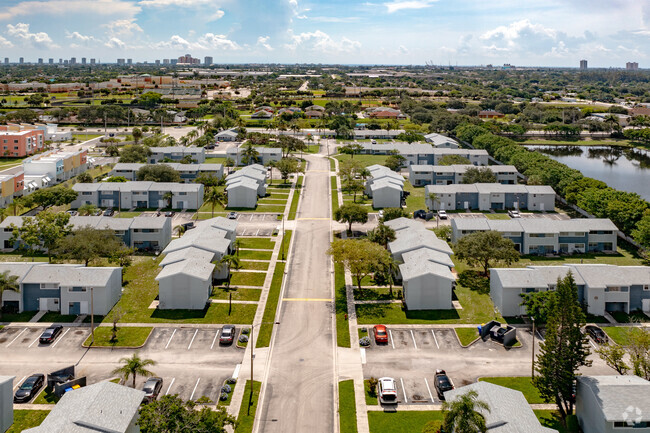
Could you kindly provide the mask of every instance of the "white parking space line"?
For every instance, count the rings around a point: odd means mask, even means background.
[[[540,331],[536,331],[536,334],[540,340],[540,341],[544,341],[544,339],[539,332]]]
[[[232,377],[236,379],[237,379],[241,368],[241,364],[237,364],[233,373]]]
[[[193,400],[194,395],[200,381],[200,378],[198,378],[194,388],[190,397],[190,400]]]
[[[52,347],[55,347],[65,336],[72,328],[68,328],[52,345]]]
[[[175,376],[171,381],[169,386],[165,394],[166,395],[168,395],[174,383],[175,379]]]
[[[412,338],[416,351],[418,349],[416,341],[414,335],[413,331],[412,330],[410,331]]]
[[[256,232],[255,236],[258,236],[259,232],[259,228]]]
[[[28,376],[24,376],[21,380],[17,382],[15,386],[14,385],[13,389],[19,388],[18,387],[27,377]]]
[[[198,327],[195,331],[195,333],[192,338],[188,346],[187,350],[191,350],[190,349],[196,336],[198,332]]]
[[[27,331],[28,328],[24,328],[21,332],[19,332],[15,338],[5,347],[7,347],[11,346],[11,344],[17,340],[20,336],[21,335],[26,331]]]
[[[425,378],[425,383],[432,403],[435,402],[435,401],[430,389],[427,378]]]
[[[405,403],[408,403],[408,399],[406,393],[403,380],[400,378],[401,385],[404,397]]]
[[[214,346],[219,334],[220,330],[217,330],[217,331],[214,338],[212,343],[210,347],[211,351],[213,349],[213,345]]]
[[[590,340],[592,339],[590,339],[588,340],[590,344],[594,349],[595,350],[597,350],[597,346]]]
[[[390,330],[389,329],[389,333],[391,344],[393,349],[395,349],[394,342],[392,335],[392,331]]]
[[[361,362],[362,364],[366,364],[366,350],[365,348],[361,348]]]
[[[40,337],[40,336],[36,338],[28,347],[31,348],[38,340],[39,342]]]
[[[437,341],[437,338],[436,338],[434,330],[431,330],[434,340],[435,343],[437,348],[439,349],[439,345]]]
[[[167,349],[172,340],[175,333],[176,333],[177,329],[174,329],[174,330],[168,341],[167,346],[166,344],[165,349]]]

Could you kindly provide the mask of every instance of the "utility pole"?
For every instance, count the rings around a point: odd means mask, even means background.
[[[284,240],[285,234],[284,215],[283,213],[282,218],[282,234],[281,245],[282,257],[282,261],[286,260],[285,259]]]
[[[535,356],[535,321],[534,317],[531,316],[532,322],[532,357],[531,374],[531,378],[534,378],[534,374]]]
[[[250,344],[250,360],[251,366],[250,389],[250,393],[249,397],[248,410],[247,414],[250,415],[250,409],[252,405],[253,393],[254,377],[253,372],[254,374],[254,339],[253,337],[255,324],[251,324],[251,332],[248,344]],[[280,322],[262,322],[257,325],[270,324],[275,324],[279,326]]]
[[[94,288],[92,287],[90,288],[91,296],[91,312],[90,310],[91,316],[91,345],[95,344],[94,343]]]

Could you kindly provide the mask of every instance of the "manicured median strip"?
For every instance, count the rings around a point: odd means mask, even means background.
[[[478,332],[476,328],[472,327],[473,328],[456,328],[454,329],[457,335],[462,346],[467,346],[473,342],[479,337]]]
[[[370,382],[367,378],[365,381],[364,379],[364,389],[365,399],[366,405],[377,405],[379,404],[377,394],[376,396],[376,391],[375,389],[375,393],[371,393],[370,388]]]
[[[252,403],[249,411],[249,401],[251,401],[251,396],[250,391],[251,385],[250,380],[247,380],[246,386],[242,402],[237,420],[237,426],[235,430],[236,433],[248,433],[252,432],[258,402],[261,382],[257,381],[253,381],[253,390]]]
[[[340,347],[350,347],[351,343],[350,339],[349,324],[347,317],[347,297],[344,267],[339,264],[335,264],[335,299],[336,319],[337,345]]]
[[[250,272],[244,272],[233,272],[231,278],[231,282],[230,282],[232,286],[263,286],[266,277],[266,273]]]
[[[289,211],[288,220],[295,220],[298,205],[303,182],[305,176],[299,176],[297,180],[293,195],[292,203]]]
[[[395,412],[373,411],[368,411],[369,430],[373,433],[392,433],[415,432],[422,432],[427,423],[432,422],[436,425],[429,431],[434,431],[441,426],[443,419],[443,415],[441,411],[399,411]]]
[[[332,213],[333,213],[338,209],[339,205],[336,177],[337,176],[332,176],[331,179],[331,187]]]
[[[258,335],[256,343],[256,347],[268,347],[269,345],[273,329],[275,317],[283,280],[285,266],[285,262],[277,262],[271,284],[262,320],[263,324],[257,329]]]
[[[624,346],[629,344],[629,339],[632,334],[636,331],[635,328],[629,327],[615,327],[605,327],[603,328],[606,333],[610,338],[612,340],[616,343]]]
[[[483,377],[478,380],[491,383],[522,392],[529,404],[544,404],[546,403],[542,398],[537,389],[532,383],[531,377],[526,376],[524,377]]]
[[[95,328],[94,334],[95,338],[92,347],[140,347],[144,345],[152,331],[153,327],[124,327],[118,326],[117,336],[116,341],[111,342],[112,332],[112,326],[103,326]],[[83,346],[90,346],[92,340],[92,336],[88,336]]]
[[[275,243],[271,238],[267,237],[239,237],[237,241],[239,248],[254,249],[262,249],[273,250]]]
[[[357,433],[356,407],[354,388],[354,384],[353,380],[347,380],[339,382],[339,411],[340,431],[347,433]]]

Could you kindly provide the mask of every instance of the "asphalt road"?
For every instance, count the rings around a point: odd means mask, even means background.
[[[273,343],[266,385],[261,407],[258,411],[257,432],[336,432],[334,365],[333,311],[330,260],[326,253],[330,243],[329,197],[329,161],[317,155],[306,156],[309,164],[305,179],[305,190],[299,206],[294,237],[294,244],[279,316],[279,326]]]

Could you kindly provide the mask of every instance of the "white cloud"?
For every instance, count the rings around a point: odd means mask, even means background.
[[[104,44],[107,48],[124,50],[127,46],[126,45],[123,41],[116,37],[112,37]]]
[[[0,37],[0,48],[11,48],[14,46],[12,42],[1,36]]]
[[[239,45],[235,42],[227,39],[225,35],[218,35],[210,33],[207,33],[201,37],[197,41],[198,43],[206,48],[212,48],[230,50],[236,50],[240,49]]]
[[[136,33],[143,33],[143,29],[135,22],[135,18],[131,18],[129,19],[122,19],[113,21],[105,25],[108,29],[109,34],[113,36],[131,36]]]
[[[52,40],[48,34],[44,32],[32,33],[29,30],[31,25],[24,23],[18,23],[15,25],[7,24],[7,34],[18,40],[22,41],[25,45],[40,49],[51,48],[56,48],[57,46]]]
[[[140,7],[131,2],[122,0],[46,0],[41,1],[24,1],[11,6],[0,8],[0,20],[10,20],[18,16],[29,16],[39,14],[46,14],[50,16],[68,16],[73,13],[81,13],[99,16],[133,16],[142,10]]]
[[[260,36],[257,41],[257,45],[262,47],[268,51],[272,51],[273,47],[269,44],[270,37],[268,36],[263,36],[265,37]]]
[[[163,41],[153,44],[153,48],[160,49],[196,50],[216,49],[225,50],[237,50],[241,48],[237,43],[229,39],[224,35],[218,35],[211,33],[206,33],[195,41],[190,41],[178,35],[174,35],[167,41]]]
[[[339,41],[336,41],[327,34],[319,30],[312,32],[306,32],[295,35],[290,31],[290,37],[291,43],[285,44],[285,48],[292,50],[298,49],[316,51],[329,54],[340,53],[351,53],[359,50],[361,46],[361,42],[352,40],[346,37],[342,37]]]
[[[89,35],[83,35],[76,31],[72,32],[66,31],[66,38],[73,40],[69,47],[75,49],[77,48],[93,46],[100,42],[98,39],[93,36]]]
[[[214,2],[214,0],[143,0],[138,3],[143,6],[157,7],[179,6],[184,7],[193,7],[206,5]]]
[[[409,53],[409,51],[404,45],[400,45],[398,49],[400,54],[404,54],[404,55]]]
[[[410,9],[422,9],[427,8],[432,6],[437,0],[395,0],[390,2],[384,3],[388,13],[393,13],[401,10]]]

